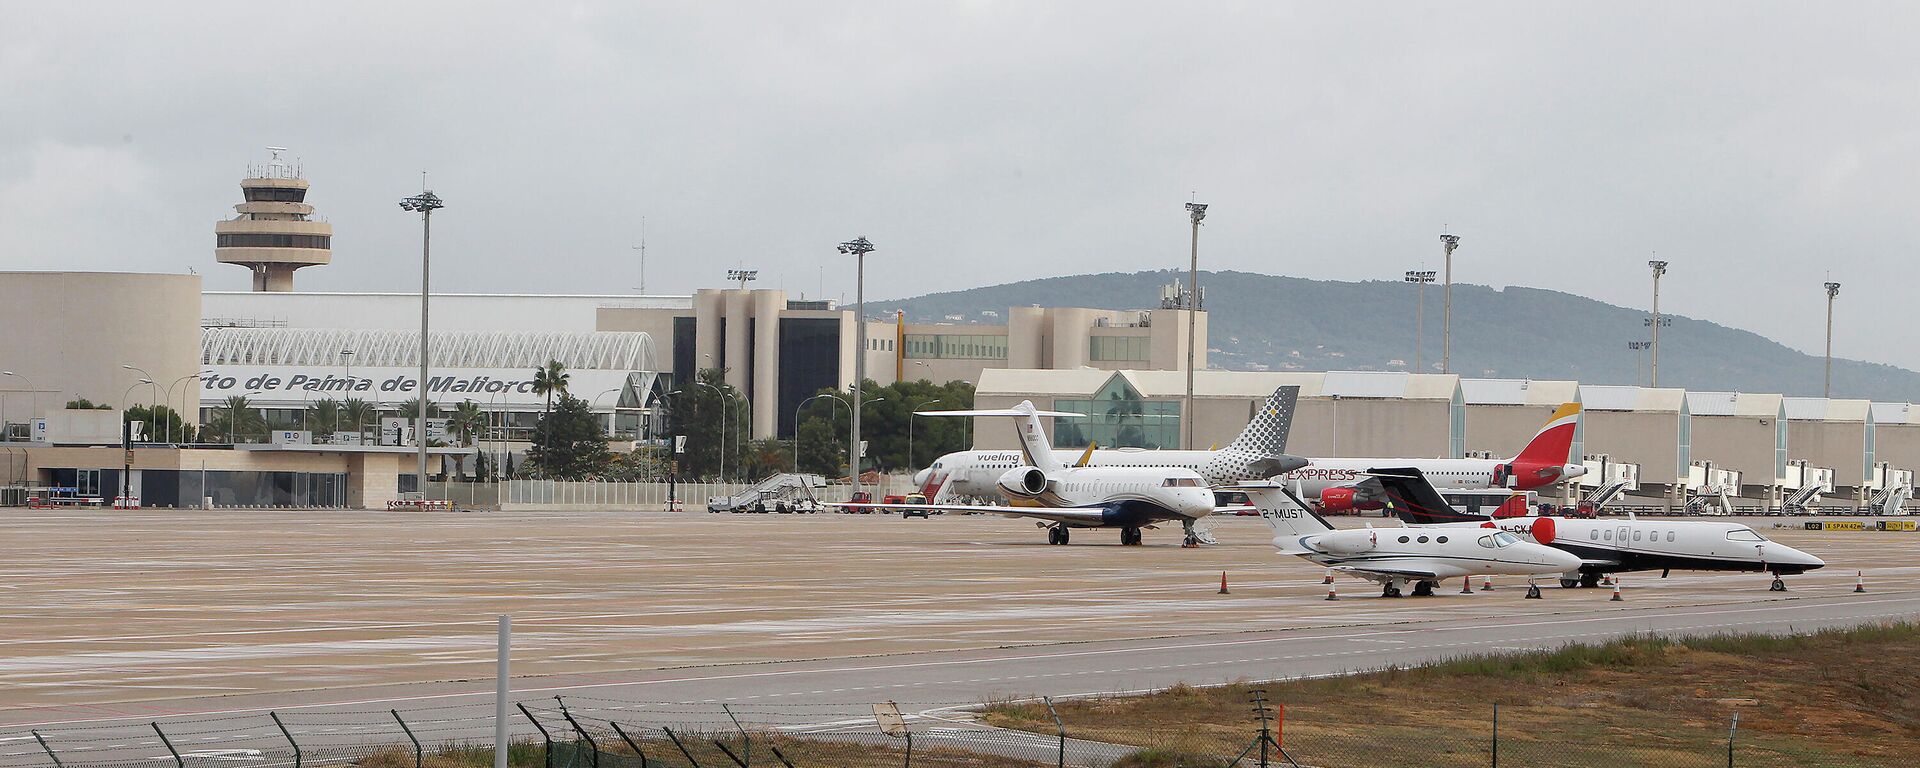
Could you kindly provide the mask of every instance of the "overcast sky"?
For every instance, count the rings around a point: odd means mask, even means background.
[[[1205,267],[1331,279],[1396,279],[1405,269],[1438,267],[1443,224],[1464,237],[1455,265],[1459,281],[1555,288],[1639,308],[1650,304],[1649,257],[1669,259],[1662,309],[1759,331],[1810,352],[1821,350],[1825,279],[1841,281],[1836,353],[1920,369],[1920,323],[1911,322],[1920,162],[1920,6],[1896,3],[1659,3],[1365,4],[1032,2],[898,3],[73,3],[0,4],[0,256],[5,268],[201,272],[209,289],[245,289],[247,271],[213,262],[211,225],[239,201],[238,180],[269,144],[291,147],[314,186],[309,199],[335,227],[334,264],[300,272],[302,290],[418,290],[418,222],[394,203],[419,189],[421,170],[449,206],[434,218],[437,291],[626,292],[640,285],[635,246],[645,217],[650,294],[722,285],[726,268],[760,268],[762,286],[851,299],[851,271],[832,246],[862,233],[878,244],[867,277],[874,298],[1060,274],[1185,266],[1189,196],[1212,205],[1200,244]]]

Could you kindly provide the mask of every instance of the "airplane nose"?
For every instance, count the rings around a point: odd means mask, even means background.
[[[1803,567],[1808,570],[1823,568],[1826,564],[1823,559],[1800,550],[1789,547],[1780,547],[1780,550],[1775,552],[1776,555],[1784,555],[1783,563],[1791,564]]]
[[[931,476],[931,469],[927,468],[916,472],[912,477],[912,482],[916,488],[924,488]]]
[[[1555,548],[1542,546],[1544,553],[1543,564],[1550,566],[1562,572],[1571,572],[1577,570],[1582,563],[1581,558],[1566,551]]]

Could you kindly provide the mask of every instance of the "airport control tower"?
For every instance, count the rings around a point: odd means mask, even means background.
[[[310,184],[301,176],[299,167],[282,160],[283,147],[267,147],[273,156],[264,167],[249,166],[248,177],[240,182],[245,202],[235,206],[239,216],[215,223],[217,262],[246,266],[254,273],[254,291],[292,292],[294,271],[302,267],[330,264],[331,224],[312,220],[313,206],[303,202]]]

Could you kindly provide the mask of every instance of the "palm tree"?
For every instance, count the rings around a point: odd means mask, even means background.
[[[551,415],[553,395],[556,391],[565,394],[571,376],[566,372],[566,366],[558,361],[551,359],[546,365],[535,370],[533,381],[534,392],[545,396],[546,401],[543,410],[543,422]]]
[[[463,401],[456,406],[450,420],[449,428],[452,435],[462,446],[473,447],[476,443],[476,439],[486,426],[486,416],[479,405],[470,399]],[[456,473],[464,475],[464,455],[456,456]]]
[[[250,437],[264,434],[266,430],[266,423],[259,410],[253,407],[245,395],[234,395],[226,398],[222,405],[216,408],[214,414],[214,422],[220,430],[224,432],[230,442],[237,443],[242,435]]]
[[[349,397],[340,402],[340,417],[352,425],[355,436],[362,436],[364,426],[376,418],[377,413],[375,407],[369,402],[362,399]]]
[[[342,404],[338,399],[326,398],[314,401],[309,406],[309,422],[316,436],[330,436],[337,430],[342,413]]]

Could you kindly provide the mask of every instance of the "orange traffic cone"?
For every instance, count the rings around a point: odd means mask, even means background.
[[[1322,584],[1330,585],[1334,583],[1334,577],[1333,572],[1330,568],[1326,569]]]
[[[1474,592],[1471,586],[1471,582],[1470,577],[1463,577],[1463,585],[1460,594],[1473,594]]]
[[[1340,598],[1337,597],[1337,586],[1329,583],[1326,601],[1336,601]]]
[[[1862,593],[1866,592],[1864,585],[1863,571],[1856,571],[1856,584],[1853,593]]]
[[[1492,591],[1494,588],[1492,584],[1490,575],[1488,575],[1483,577],[1483,583],[1480,591]]]
[[[1621,581],[1618,579],[1613,579],[1613,592],[1610,601],[1614,602],[1623,601],[1621,589]]]
[[[1230,594],[1227,582],[1227,576],[1224,570],[1221,575],[1221,579],[1218,594],[1225,595]]]

